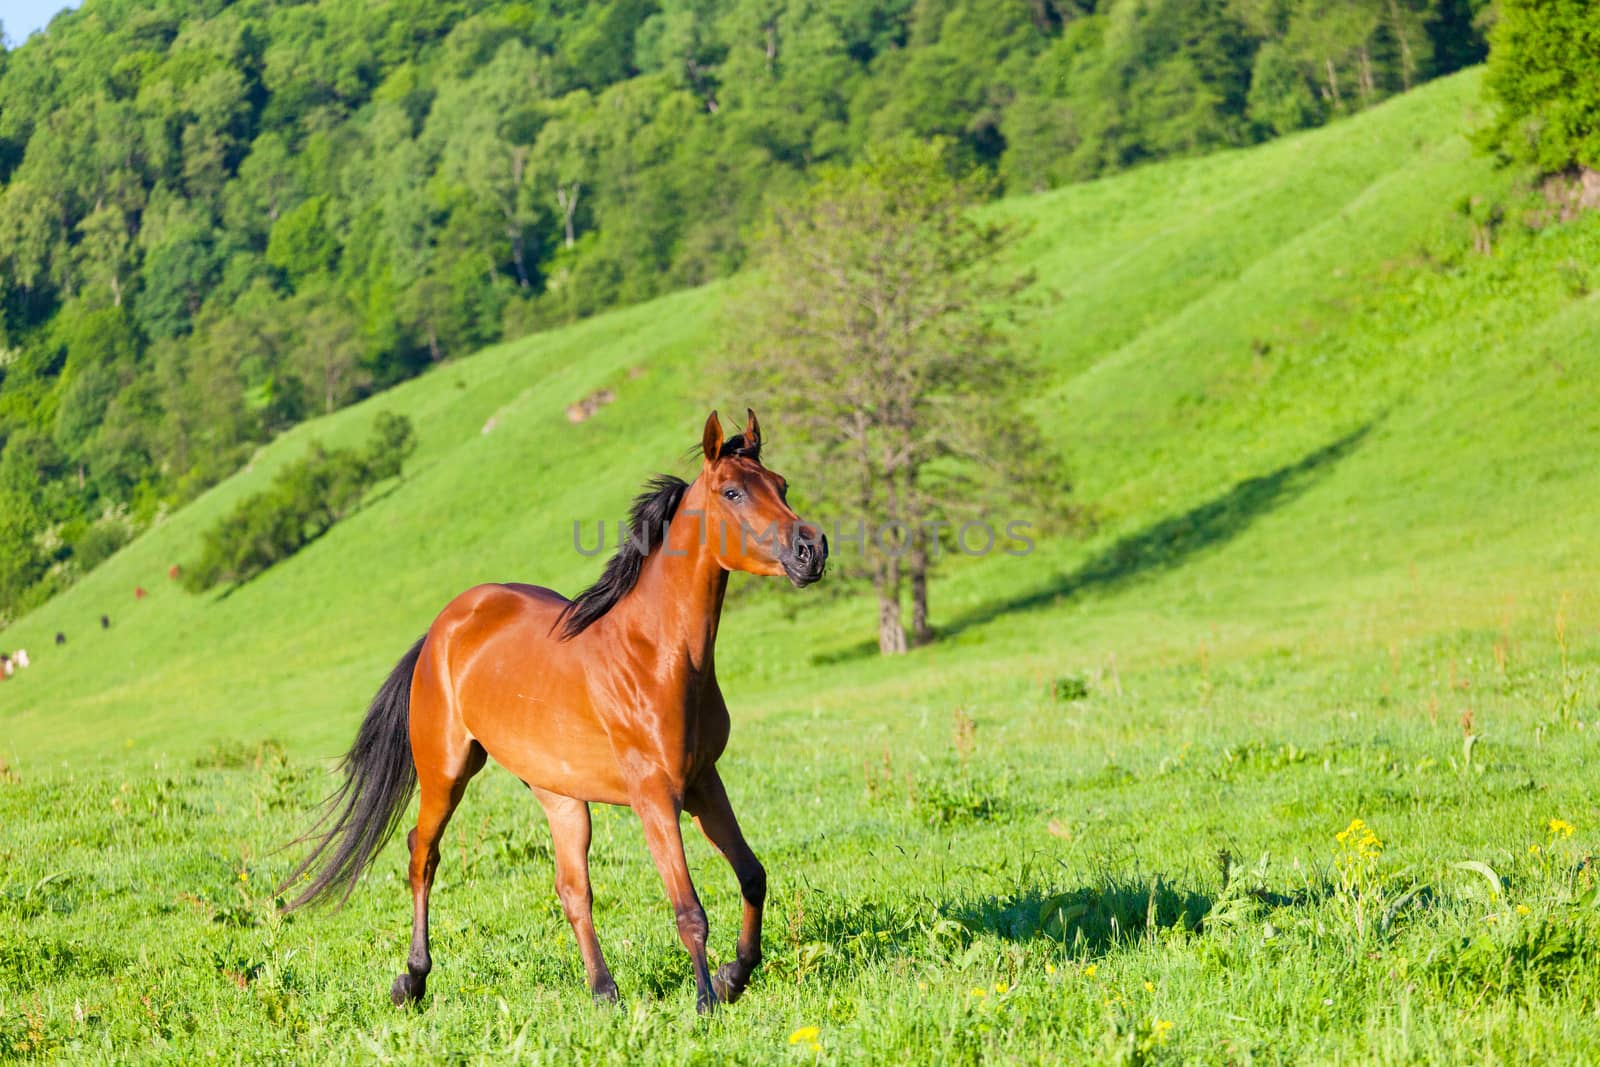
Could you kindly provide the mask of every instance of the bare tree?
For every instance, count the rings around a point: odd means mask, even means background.
[[[851,169],[824,169],[810,191],[777,212],[762,243],[763,269],[731,301],[727,342],[743,353],[741,380],[757,382],[765,404],[778,412],[806,466],[805,483],[840,517],[828,534],[841,542],[834,553],[846,572],[870,579],[879,603],[878,642],[885,655],[908,648],[901,600],[910,587],[913,641],[933,639],[928,604],[928,576],[956,520],[978,516],[986,505],[1047,484],[1046,507],[1056,506],[1064,489],[1015,400],[1026,371],[1007,345],[998,311],[1026,279],[1002,277],[994,258],[1009,237],[1005,227],[975,219],[969,209],[974,184],[954,176],[945,144],[903,141],[877,149]]]

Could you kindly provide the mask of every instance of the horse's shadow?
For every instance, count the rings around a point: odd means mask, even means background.
[[[755,981],[797,985],[845,981],[873,970],[899,974],[920,962],[968,967],[975,958],[991,959],[993,938],[1087,966],[1120,945],[1155,943],[1258,923],[1277,908],[1314,908],[1333,892],[1332,884],[1312,882],[1289,893],[1267,888],[1260,876],[1237,869],[1224,854],[1222,879],[1173,878],[1129,872],[1110,872],[1072,885],[1028,884],[997,894],[954,896],[935,890],[884,899],[821,891],[808,885],[769,900],[765,959]],[[635,950],[636,956],[624,965],[627,984],[656,999],[679,995],[693,986],[676,939],[664,935]],[[1424,904],[1432,896],[1424,889],[1411,903]],[[716,948],[732,948],[724,937],[716,940]]]
[[[1054,945],[1072,958],[1086,962],[1104,955],[1117,945],[1206,932],[1210,928],[1238,926],[1275,908],[1313,905],[1323,893],[1314,887],[1288,895],[1238,880],[1213,891],[1167,877],[1111,874],[1070,887],[1026,886],[1007,893],[942,899],[936,894],[890,901],[803,894],[799,913],[779,901],[772,926],[788,931],[782,945],[769,938],[763,980],[802,983],[809,980],[840,980],[877,967],[903,968],[907,959],[957,963],[970,958],[984,940],[994,938],[1015,944]],[[681,965],[662,986],[681,984]]]

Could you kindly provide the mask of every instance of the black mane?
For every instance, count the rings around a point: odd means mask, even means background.
[[[563,610],[558,620],[562,639],[570,639],[581,633],[607,612],[636,584],[644,561],[665,537],[665,530],[688,487],[688,483],[672,475],[657,475],[648,482],[644,492],[635,499],[630,512],[629,533],[596,582],[575,597]]]
[[[762,442],[759,436],[752,440],[747,442],[744,434],[740,433],[726,439],[719,452],[719,458],[737,457],[748,458],[759,463]]]
[[[595,583],[576,596],[563,610],[557,621],[563,641],[575,637],[604,615],[636,585],[645,558],[664,541],[666,528],[674,515],[689,484],[676,476],[662,474],[651,479],[631,507],[628,534]],[[719,452],[719,458],[740,457],[760,462],[761,442],[759,436],[748,442],[744,434],[737,434],[725,440]]]

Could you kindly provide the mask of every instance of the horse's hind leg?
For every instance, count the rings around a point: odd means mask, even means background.
[[[761,931],[766,889],[766,871],[744,839],[718,773],[712,768],[698,780],[685,797],[685,806],[705,836],[731,865],[739,883],[744,906],[735,960],[721,966],[712,978],[717,996],[730,1003],[738,999],[761,960]]]
[[[617,988],[607,966],[592,922],[592,891],[589,874],[588,855],[591,838],[591,817],[587,803],[530,786],[544,808],[551,831],[557,890],[564,912],[572,928],[582,956],[591,993],[597,1001],[615,1002],[618,997]]]
[[[422,758],[417,760],[420,797],[417,826],[407,835],[410,850],[409,879],[413,901],[412,934],[406,972],[396,977],[391,990],[391,998],[396,1007],[415,1003],[422,998],[432,963],[429,948],[429,896],[440,857],[439,846],[440,839],[470,780],[484,765],[487,753],[476,742],[468,741],[460,747],[461,755],[455,759],[429,760],[432,766],[424,767]]]

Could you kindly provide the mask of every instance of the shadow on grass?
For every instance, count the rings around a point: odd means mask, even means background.
[[[972,955],[981,939],[994,938],[1017,944],[1053,942],[1083,961],[1100,957],[1119,944],[1247,924],[1275,907],[1314,905],[1319,895],[1309,891],[1290,896],[1239,884],[1216,893],[1157,878],[1113,875],[1072,888],[1028,887],[1006,895],[944,900],[926,896],[890,902],[806,894],[798,899],[799,910],[777,901],[772,926],[789,931],[786,945],[770,946],[760,980],[799,984],[847,980],[852,975],[878,968],[903,969],[906,960],[959,965]],[[683,982],[681,965],[662,988]]]
[[[1354,451],[1368,434],[1373,424],[1369,423],[1268,474],[1243,480],[1221,495],[1178,516],[1167,518],[1126,536],[1070,573],[1057,574],[1035,589],[1012,598],[984,604],[937,628],[941,637],[950,637],[1007,615],[1050,607],[1083,593],[1112,589],[1136,579],[1177,568],[1207,550],[1223,546],[1247,530],[1258,518],[1292,501]],[[870,657],[878,651],[875,639],[812,655],[813,664],[824,666]]]
[[[1354,452],[1373,427],[1371,422],[1268,474],[1243,480],[1221,495],[1178,516],[1167,518],[1122,538],[1069,574],[1058,574],[1034,590],[1012,598],[980,606],[940,629],[943,636],[953,635],[1005,615],[1045,608],[1085,592],[1110,589],[1143,577],[1175,569],[1205,551],[1222,546],[1246,531],[1257,519],[1295,499],[1328,473],[1338,462]]]
[[[1072,945],[1081,954],[1098,956],[1117,943],[1176,927],[1188,931],[1197,930],[1216,902],[1212,893],[1171,885],[1159,879],[1147,885],[1110,879],[1103,884],[1059,892],[1033,888],[1004,897],[994,897],[955,905],[951,913],[972,930],[1015,942],[1044,938]]]
[[[1288,893],[1270,890],[1242,871],[1221,889],[1203,889],[1162,878],[1113,872],[1070,888],[1031,885],[1003,895],[942,899],[935,892],[888,900],[804,890],[769,901],[769,930],[783,932],[767,939],[765,961],[756,976],[757,983],[794,984],[837,983],[874,969],[904,974],[908,961],[962,967],[977,955],[992,955],[980,942],[992,938],[1020,945],[1053,943],[1087,964],[1121,945],[1260,925],[1273,909],[1317,907],[1334,891],[1326,882]],[[681,995],[693,985],[686,958],[676,945],[664,940],[652,947],[635,980],[653,998]],[[1426,886],[1394,907],[1431,902]],[[732,949],[726,937],[713,940],[715,948]]]

